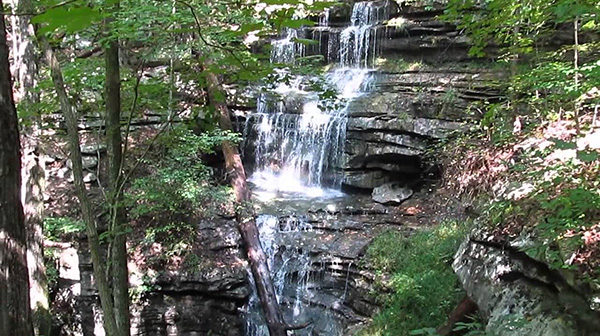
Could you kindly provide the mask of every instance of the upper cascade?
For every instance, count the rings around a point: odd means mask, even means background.
[[[343,177],[341,169],[346,138],[347,112],[349,102],[367,92],[373,79],[369,66],[374,63],[378,53],[381,23],[389,18],[389,1],[357,2],[353,6],[349,24],[335,39],[329,38],[327,42],[326,59],[338,59],[337,65],[320,80],[313,76],[295,76],[284,70],[277,70],[280,80],[258,96],[257,111],[245,120],[243,149],[246,163],[253,172],[249,180],[260,190],[278,194],[291,193],[312,197],[339,196]],[[304,30],[286,29],[281,40],[272,41],[271,63],[294,64],[298,58],[307,54],[306,47],[296,40],[305,34]],[[325,11],[318,22],[322,26],[329,24],[329,11]],[[330,91],[335,93],[326,98],[314,89],[314,82],[321,83],[317,91]],[[319,44],[324,42],[318,37]]]
[[[272,44],[273,48],[271,53],[270,62],[275,63],[294,64],[296,59],[297,55],[303,55],[305,51],[305,47],[302,43],[297,43],[296,40],[298,37],[298,30],[286,28],[285,33],[285,37],[282,39],[273,41]]]
[[[378,49],[379,45],[378,41],[382,36],[378,36],[379,24],[389,19],[390,14],[388,1],[366,2],[358,2],[354,4],[351,16],[351,25],[343,30],[340,35],[339,41],[339,60],[342,66],[365,67],[374,63],[378,53]]]

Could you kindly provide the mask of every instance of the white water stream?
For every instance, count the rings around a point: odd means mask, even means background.
[[[378,51],[378,25],[389,18],[387,1],[354,3],[349,25],[334,38],[329,35],[326,58],[340,60],[325,77],[323,85],[334,93],[326,103],[318,93],[309,89],[312,78],[304,76],[291,77],[284,69],[280,73],[281,81],[277,83],[267,92],[260,95],[257,102],[257,111],[245,120],[243,149],[245,162],[252,170],[249,180],[254,185],[254,192],[259,201],[268,202],[274,199],[288,199],[294,202],[308,202],[315,198],[325,199],[344,195],[340,192],[343,175],[341,169],[346,138],[347,110],[350,102],[367,92],[373,79],[371,66],[376,58]],[[280,218],[275,214],[263,214],[257,218],[262,246],[267,256],[277,295],[288,323],[302,323],[310,320],[314,323],[308,328],[292,332],[296,335],[342,335],[343,327],[332,312],[309,306],[310,298],[318,294],[318,276],[315,272],[309,251],[301,245],[290,246],[283,243],[313,229],[299,217]],[[271,62],[293,64],[297,58],[306,52],[305,47],[295,42],[301,31],[288,29],[282,39],[272,42]],[[249,306],[246,332],[247,336],[267,336],[268,332],[260,315],[256,295],[253,295]],[[329,12],[325,12],[319,21],[320,26],[329,25]],[[348,284],[341,288],[343,295],[339,299],[343,304]],[[344,273],[346,280],[349,275],[348,271]]]

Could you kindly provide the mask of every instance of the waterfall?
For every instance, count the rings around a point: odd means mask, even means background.
[[[258,96],[256,113],[247,116],[243,130],[242,150],[245,163],[251,173],[249,178],[258,199],[264,201],[276,198],[297,199],[327,198],[341,196],[343,155],[346,138],[347,113],[350,102],[368,91],[373,80],[371,67],[378,55],[379,25],[389,17],[387,0],[372,2],[358,2],[354,4],[349,25],[337,35],[328,34],[325,41],[322,29],[313,31],[313,37],[320,42],[318,50],[328,59],[340,61],[322,78],[311,76],[295,76],[284,70],[277,70],[275,84],[269,86]],[[318,278],[324,272],[311,270],[315,266],[308,249],[302,243],[302,235],[312,234],[312,227],[302,218],[262,214],[257,219],[261,243],[267,257],[277,295],[288,323],[302,323],[312,319],[314,325],[303,330],[294,331],[294,335],[323,335],[342,336],[343,328],[334,312],[312,306],[307,302],[318,301]],[[305,33],[301,30],[287,29],[281,39],[272,42],[271,63],[295,64],[299,56],[304,56],[307,50],[295,40]],[[267,336],[268,332],[258,308],[258,299],[255,292],[251,297],[248,309],[246,335],[251,336]],[[344,273],[346,282],[341,296],[327,298],[341,305],[346,298],[350,269]],[[327,11],[319,18],[320,28],[329,25],[331,12]]]
[[[378,37],[377,33],[379,29],[378,25],[389,18],[389,7],[387,1],[381,2],[358,2],[354,4],[351,16],[351,25],[343,30],[340,35],[339,58],[341,64],[345,66],[366,67],[370,63],[374,63],[378,52]]]
[[[368,71],[364,69],[341,68],[327,75],[326,85],[334,89],[337,96],[332,106],[322,106],[317,94],[305,91],[299,86],[305,78],[300,77],[290,84],[280,84],[273,92],[286,99],[275,103],[270,99],[270,94],[262,94],[257,101],[257,113],[249,116],[244,127],[246,139],[254,138],[254,147],[246,161],[252,160],[254,171],[249,180],[261,189],[283,193],[298,193],[314,197],[323,196],[326,191],[320,187],[325,186],[339,189],[342,181],[342,174],[335,169],[341,166],[345,139],[347,101],[360,95],[368,82]],[[290,107],[294,104],[298,104],[298,110],[291,114]]]
[[[261,243],[267,257],[268,266],[271,271],[276,293],[280,306],[284,308],[284,317],[287,322],[293,324],[301,324],[311,321],[311,325],[304,329],[295,331],[294,335],[308,336],[313,335],[343,336],[342,327],[333,312],[325,311],[319,307],[314,307],[310,304],[319,294],[318,282],[327,271],[323,266],[314,268],[309,251],[302,243],[302,235],[312,232],[312,227],[305,219],[294,216],[287,216],[279,217],[271,215],[259,215],[257,219]],[[260,313],[259,304],[257,295],[253,293],[250,300],[250,305],[246,326],[246,336],[268,336],[268,330]],[[299,244],[289,244],[295,240]]]
[[[365,93],[372,80],[370,65],[377,55],[378,25],[388,17],[388,1],[354,3],[350,25],[342,31],[338,38],[328,37],[327,55],[331,49],[339,50],[339,64],[320,81],[315,76],[293,76],[283,69],[277,72],[279,80],[267,90],[259,95],[257,102],[257,112],[248,117],[243,129],[245,161],[252,172],[249,180],[259,189],[273,197],[294,194],[312,197],[338,196],[342,181],[341,170],[346,133],[347,109],[350,101]],[[299,56],[303,56],[306,51],[304,46],[296,41],[302,31],[287,28],[283,38],[272,42],[271,62],[293,64]],[[335,92],[326,100],[313,90],[316,81],[324,92]],[[319,19],[320,24],[329,24],[329,12],[325,12]],[[337,40],[338,46],[330,46]]]
[[[295,62],[297,55],[303,56],[306,47],[302,44],[295,42],[298,37],[298,30],[286,28],[285,32],[285,38],[278,40],[272,42],[273,47],[270,60],[273,63],[277,63],[292,64]]]

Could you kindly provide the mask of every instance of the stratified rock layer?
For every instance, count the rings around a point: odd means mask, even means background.
[[[545,264],[533,259],[523,252],[507,243],[494,242],[493,238],[482,232],[477,232],[463,243],[455,257],[453,267],[468,296],[476,303],[487,322],[486,331],[492,335],[509,336],[542,336],[597,335],[600,330],[600,314],[590,309],[589,300],[564,279],[559,272],[551,269]]]

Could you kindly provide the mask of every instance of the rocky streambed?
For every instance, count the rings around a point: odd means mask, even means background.
[[[410,201],[403,207],[388,207],[375,203],[367,196],[343,196],[329,199],[312,199],[274,200],[259,204],[258,210],[262,244],[268,255],[274,281],[287,321],[308,326],[295,332],[296,335],[348,335],[352,329],[364,324],[379,308],[379,303],[373,295],[375,276],[365,262],[365,253],[371,241],[380,233],[390,229],[408,232],[425,224],[426,219],[410,210]],[[141,268],[131,265],[132,276],[131,280],[133,289],[145,288],[133,308],[132,335],[265,335],[266,330],[257,306],[251,278],[244,260],[235,222],[229,217],[197,223],[199,243],[203,246],[195,251],[201,261],[198,265],[177,270]],[[67,334],[100,335],[102,331],[96,292],[91,274],[91,264],[84,240],[74,246],[64,246],[59,259],[61,288],[57,298],[63,309],[71,309],[71,321],[64,321],[64,330]],[[153,274],[152,279],[142,279],[149,274]]]

